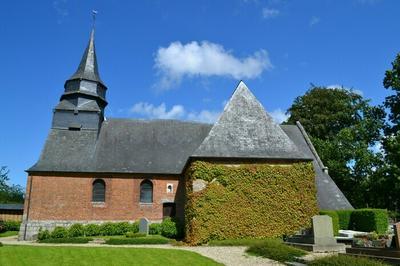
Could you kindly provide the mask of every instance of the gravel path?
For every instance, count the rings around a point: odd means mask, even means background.
[[[19,245],[42,246],[65,246],[88,247],[101,247],[124,248],[153,248],[174,249],[192,251],[204,256],[212,259],[227,266],[250,266],[273,265],[283,265],[278,262],[265,258],[246,255],[245,251],[246,247],[221,247],[197,246],[193,247],[187,246],[155,245],[111,245],[90,243],[88,244],[41,244],[31,241],[17,241],[17,237],[10,237],[0,238],[0,242],[7,245]]]

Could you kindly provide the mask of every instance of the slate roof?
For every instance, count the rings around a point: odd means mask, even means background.
[[[242,81],[241,81],[224,109],[223,113],[211,129],[207,136],[193,155],[193,157],[213,157],[236,158],[258,158],[281,159],[312,159],[298,149],[291,139],[287,136],[279,126],[265,110],[261,104]]]
[[[92,172],[115,173],[126,173],[181,174],[189,157],[206,137],[212,125],[208,124],[174,120],[144,120],[122,119],[109,119],[103,122],[99,136],[96,130],[73,131],[60,129],[51,129],[38,163],[27,171],[64,172]]]
[[[23,210],[24,208],[24,204],[0,204],[0,210]]]
[[[69,80],[82,79],[90,80],[93,81],[98,82],[105,86],[100,77],[98,69],[97,59],[95,51],[94,36],[94,29],[92,29],[90,36],[89,42],[82,57],[81,61],[76,72],[71,76]]]

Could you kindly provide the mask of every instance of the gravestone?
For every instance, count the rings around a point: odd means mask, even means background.
[[[146,218],[141,218],[139,221],[139,233],[142,233],[148,235],[149,233],[149,220]]]
[[[398,249],[400,249],[400,222],[393,224],[394,235],[393,240],[395,244],[395,247]]]
[[[337,243],[333,233],[333,229],[332,218],[326,215],[317,215],[312,217],[312,230],[303,230],[296,235],[288,238],[286,243],[290,245],[310,251],[317,252],[345,252],[345,244]]]
[[[336,240],[334,237],[333,229],[332,218],[326,215],[317,215],[312,217],[313,230],[314,242],[315,245],[321,245],[323,246],[334,245],[336,244]]]

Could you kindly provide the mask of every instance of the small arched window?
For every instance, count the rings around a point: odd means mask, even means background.
[[[97,179],[93,182],[92,189],[92,202],[105,202],[105,195],[106,187],[105,182],[101,179]]]
[[[153,185],[151,181],[149,180],[145,180],[141,182],[140,187],[140,202],[143,203],[152,203],[153,201]]]

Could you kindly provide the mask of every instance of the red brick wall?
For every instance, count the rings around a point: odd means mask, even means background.
[[[80,220],[84,221],[103,220],[136,220],[140,218],[145,217],[151,220],[161,220],[163,213],[163,202],[176,202],[177,208],[177,215],[183,215],[183,202],[184,198],[183,187],[183,182],[180,186],[179,176],[153,176],[148,178],[153,182],[153,203],[149,204],[144,204],[139,202],[140,192],[140,184],[145,178],[141,177],[113,176],[106,176],[102,177],[106,184],[106,199],[104,204],[92,204],[92,184],[95,179],[93,176],[68,176],[32,175],[28,177],[27,194],[25,205],[25,211],[27,211],[29,198],[30,197],[29,209],[28,220]],[[173,184],[173,193],[167,193],[167,184]],[[32,183],[31,192],[29,189],[31,179]]]

